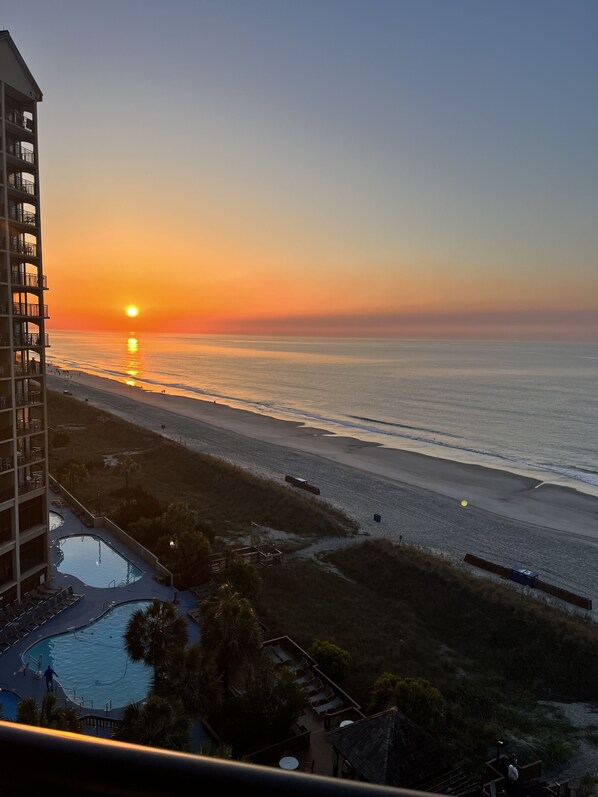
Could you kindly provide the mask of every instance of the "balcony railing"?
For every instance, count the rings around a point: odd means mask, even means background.
[[[14,337],[14,345],[18,347],[36,347],[49,346],[49,338],[47,333],[43,335],[39,334],[32,334],[16,334]]]
[[[15,395],[15,406],[20,407],[41,402],[41,392],[37,391],[28,391],[30,392]],[[0,409],[2,408],[0,404]]]
[[[44,318],[48,318],[48,306],[31,303],[17,302],[12,305],[14,315],[26,316],[31,317],[36,317],[40,316],[40,307],[43,310]]]
[[[19,483],[18,487],[19,495],[21,495],[29,492],[35,490],[45,487],[45,479],[43,474],[37,474],[26,478],[23,482]]]
[[[10,239],[10,251],[11,253],[24,255],[28,257],[37,257],[37,244],[27,241]]]
[[[19,175],[9,175],[8,182],[8,187],[21,192],[31,195],[35,195],[35,184],[33,181],[23,178]]]
[[[6,112],[6,116],[7,120],[29,132],[34,133],[33,120],[22,113],[13,108],[7,107]]]
[[[396,787],[380,786],[344,779],[284,771],[280,769],[129,744],[0,721],[0,747],[5,761],[14,763],[3,772],[3,792],[28,797],[36,797],[43,793],[60,793],[61,797],[140,797],[145,794],[154,797],[179,797],[182,783],[187,794],[200,793],[204,797],[218,797],[225,792],[246,797],[363,797],[420,797],[423,793]],[[35,761],[35,766],[23,767],[14,764],[19,761]]]
[[[42,287],[43,288],[47,288],[47,279],[44,275],[41,279],[37,274],[20,272],[17,268],[11,271],[11,279],[13,284],[23,285],[27,287],[36,288]]]
[[[9,218],[13,221],[31,226],[37,226],[37,217],[35,213],[31,211],[26,211],[19,209],[9,212]]]
[[[18,451],[17,454],[17,466],[20,467],[33,463],[42,461],[44,458],[44,452],[42,447],[32,447],[29,453]]]
[[[35,164],[35,152],[32,150],[17,146],[9,149],[8,154],[14,157],[33,165]]]
[[[15,376],[22,376],[41,375],[41,368],[40,364],[36,361],[29,361],[31,362],[20,363],[22,362],[15,363],[14,370]]]
[[[43,423],[41,419],[31,419],[27,421],[23,420],[19,420],[17,423],[17,434],[33,434],[38,433],[43,431]]]

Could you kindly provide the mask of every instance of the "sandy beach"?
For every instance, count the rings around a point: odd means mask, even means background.
[[[363,534],[418,544],[460,559],[468,552],[507,566],[523,566],[538,572],[541,578],[598,601],[598,568],[594,567],[598,553],[598,499],[590,495],[504,471],[465,464],[371,444],[347,437],[332,436],[325,431],[205,401],[139,389],[111,380],[71,371],[67,374],[48,373],[48,389],[69,391],[77,398],[196,449],[226,459],[252,471],[280,481],[289,473],[306,479],[321,488],[320,498],[345,510],[359,522]]]

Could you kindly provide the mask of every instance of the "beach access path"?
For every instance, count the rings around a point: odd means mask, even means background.
[[[508,567],[525,567],[539,573],[541,579],[592,599],[596,617],[598,596],[598,497],[512,473],[428,456],[414,452],[383,447],[347,437],[334,436],[325,431],[207,401],[131,387],[123,383],[74,371],[60,372],[48,368],[47,387],[60,392],[66,389],[76,398],[205,453],[217,456],[256,473],[281,482],[288,473],[305,479],[321,488],[318,498],[340,508],[359,522],[362,535],[419,545],[461,560],[467,552]],[[327,539],[306,550],[312,555],[347,542]]]

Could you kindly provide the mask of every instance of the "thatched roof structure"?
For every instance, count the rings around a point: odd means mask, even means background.
[[[394,707],[332,731],[328,735],[331,745],[350,765],[358,777],[364,781],[373,784],[404,787],[445,769],[448,763],[446,751],[426,732]]]

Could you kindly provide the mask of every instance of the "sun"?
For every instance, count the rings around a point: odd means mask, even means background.
[[[134,305],[129,305],[126,309],[126,315],[131,318],[138,316],[139,312],[138,308]]]

